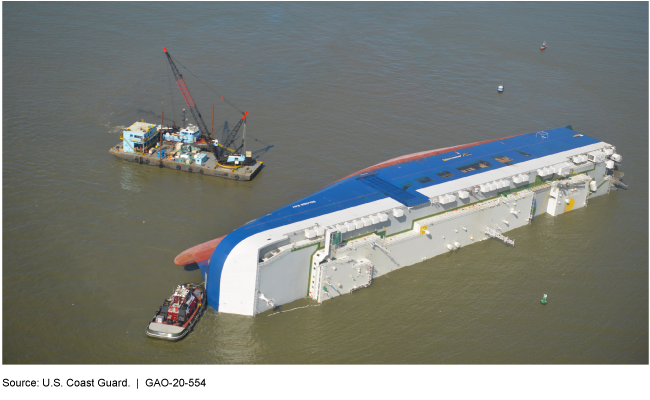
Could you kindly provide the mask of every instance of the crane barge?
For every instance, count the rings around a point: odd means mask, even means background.
[[[233,129],[225,132],[224,139],[221,143],[215,139],[205,123],[183,77],[167,49],[163,48],[176,82],[196,125],[191,124],[187,127],[163,126],[164,114],[160,125],[148,123],[143,120],[135,123],[123,131],[121,138],[122,142],[111,148],[110,153],[126,161],[163,168],[170,168],[182,171],[245,181],[253,179],[263,167],[263,162],[254,159],[251,151],[246,151],[245,146],[246,119],[249,111],[241,112],[242,116]],[[237,141],[239,132],[243,127],[243,135],[241,141]]]

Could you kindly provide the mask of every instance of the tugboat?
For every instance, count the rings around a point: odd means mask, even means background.
[[[186,336],[200,318],[205,308],[205,289],[202,285],[194,283],[187,283],[182,285],[178,285],[171,297],[165,300],[145,330],[146,335],[151,337],[173,341],[179,340]]]
[[[546,42],[545,40],[540,48],[540,50],[543,50],[547,48]]]

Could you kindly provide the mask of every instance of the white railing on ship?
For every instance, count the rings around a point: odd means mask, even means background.
[[[486,235],[501,240],[505,243],[514,246],[514,240],[512,240],[507,237],[496,230],[486,227],[484,231]]]
[[[322,241],[321,239],[305,239],[297,242],[293,242],[293,246],[292,248],[293,250],[311,246]]]
[[[533,192],[538,192],[549,188],[552,185],[549,183],[545,183],[531,188],[527,190],[531,190]]]
[[[337,258],[334,260],[329,261],[325,264],[330,265],[346,264],[349,263],[354,262],[355,260],[349,257],[345,256],[343,257]]]
[[[420,226],[427,225],[427,226],[434,225],[450,220],[475,213],[479,212],[486,209],[495,207],[501,205],[501,197],[496,199],[491,200],[481,203],[473,204],[458,210],[450,211],[446,213],[426,219],[418,221]]]
[[[420,233],[412,230],[411,231],[401,234],[387,238],[384,242],[385,247],[386,246],[390,246],[410,240],[416,239],[417,238],[421,236]]]
[[[337,253],[344,253],[364,247],[371,246],[372,242],[381,242],[382,238],[376,234],[372,234],[363,238],[353,240],[349,242],[344,246],[337,249]]]
[[[272,256],[272,257],[265,261],[258,263],[259,268],[263,268],[277,261],[285,256],[289,253],[291,252],[291,247],[289,247]]]

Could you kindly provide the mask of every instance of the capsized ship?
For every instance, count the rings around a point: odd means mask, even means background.
[[[341,179],[306,197],[247,223],[229,234],[184,251],[174,260],[179,266],[197,262],[206,283],[208,305],[221,312],[245,315],[254,315],[307,296],[321,302],[370,285],[374,278],[447,252],[461,251],[467,245],[490,238],[503,241],[504,246],[514,246],[515,242],[504,233],[529,224],[534,217],[545,213],[555,216],[587,206],[588,200],[609,193],[615,184],[623,185],[618,168],[622,160],[614,146],[574,131],[568,126],[560,128],[405,155],[365,169]]]

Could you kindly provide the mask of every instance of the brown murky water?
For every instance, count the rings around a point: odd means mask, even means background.
[[[291,3],[188,3],[174,9],[134,3],[4,3],[3,11],[3,364],[166,364],[188,359],[198,363],[345,364],[513,364],[648,364],[648,3],[553,3],[550,11],[544,3]],[[512,249],[488,240],[379,278],[368,288],[315,307],[253,318],[208,312],[188,339],[173,344],[145,338],[144,327],[157,307],[177,283],[200,280],[200,272],[173,265],[173,257],[187,248],[222,235],[253,219],[362,168],[403,154],[568,125],[577,131],[618,146],[630,189],[592,200],[588,207],[556,218],[541,216],[527,227],[510,232],[517,245]],[[237,182],[126,163],[108,154],[123,127],[141,119],[158,124],[161,111],[178,122],[184,103],[170,76],[163,45],[201,80],[184,71],[189,89],[207,121],[215,104],[217,131],[227,119],[232,125],[239,115],[218,98],[221,94],[249,113],[248,133],[253,151],[274,145],[260,157],[267,166],[252,183]],[[306,299],[281,307],[285,310],[317,303]],[[547,307],[538,303],[544,292],[550,297]],[[496,87],[503,82],[506,91],[497,95]],[[549,48],[538,50],[545,39]]]

